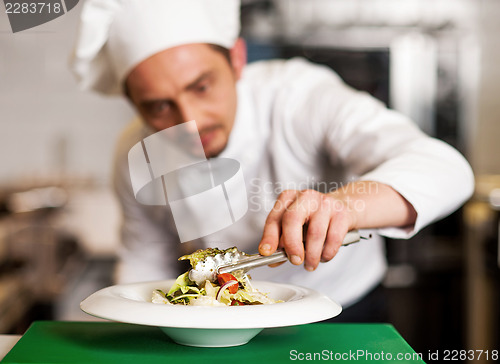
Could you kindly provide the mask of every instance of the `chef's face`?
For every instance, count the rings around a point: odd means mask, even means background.
[[[154,55],[137,65],[129,74],[126,80],[126,93],[141,115],[147,125],[157,131],[195,119],[206,157],[213,157],[219,154],[226,146],[235,118],[237,102],[236,85],[246,61],[245,43],[240,38],[229,52],[229,57],[212,46],[205,44],[195,44],[183,45],[168,49]],[[187,132],[195,133],[196,129]]]

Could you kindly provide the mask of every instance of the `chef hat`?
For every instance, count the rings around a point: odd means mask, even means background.
[[[183,44],[200,43],[208,43],[230,48],[234,45],[240,31],[239,12],[240,0],[87,0],[82,9],[80,26],[75,47],[70,60],[71,67],[82,89],[93,90],[107,94],[117,94],[122,92],[122,83],[130,71],[138,64],[147,58],[163,50]]]

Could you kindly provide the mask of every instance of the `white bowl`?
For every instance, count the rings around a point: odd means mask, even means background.
[[[160,327],[173,341],[184,345],[206,347],[216,347],[235,346],[245,344],[265,328],[292,326],[320,321],[339,315],[342,307],[326,296],[310,289],[292,285],[258,281],[252,281],[253,286],[270,297],[284,302],[267,305],[227,306],[193,306],[156,304],[151,302],[152,292],[156,289],[169,290],[175,280],[165,280],[112,286],[99,290],[81,302],[80,306],[83,311],[94,316],[114,321]]]

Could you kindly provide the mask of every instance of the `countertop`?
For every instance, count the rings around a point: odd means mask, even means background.
[[[12,348],[19,340],[21,337],[21,335],[0,335],[0,360],[4,358],[4,357]]]
[[[421,359],[390,324],[313,324],[266,329],[245,345],[225,348],[206,348],[182,346],[173,342],[157,327],[144,326],[112,322],[74,322],[38,321],[31,326],[1,362],[2,364],[43,363],[104,363],[108,364],[178,362],[188,362],[221,363],[226,362],[251,363],[303,361],[342,361],[375,362],[424,363]],[[9,337],[4,340],[5,349],[18,339],[14,337]]]

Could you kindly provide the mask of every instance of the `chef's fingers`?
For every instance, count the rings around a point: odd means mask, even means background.
[[[282,262],[278,263],[270,264],[269,267],[277,267],[285,263],[286,262]],[[283,248],[283,244],[282,237],[280,237],[279,244],[278,243],[278,248]]]
[[[276,263],[268,265],[270,267],[277,267],[285,263],[286,262],[278,262],[280,263]],[[283,248],[282,237],[280,237],[279,244],[278,243],[278,248]]]
[[[278,262],[280,263],[275,263],[267,265],[270,267],[277,267],[285,263],[286,262]]]
[[[338,252],[340,248],[345,237],[349,230],[349,220],[347,215],[343,213],[335,213],[331,218],[323,249],[321,256],[321,262],[327,262],[334,258]]]
[[[261,240],[259,244],[259,253],[263,255],[270,255],[275,251],[280,243],[280,239],[282,231],[282,219],[283,215],[289,206],[294,202],[299,191],[295,190],[285,190],[278,197],[273,208],[269,214],[266,220]]]
[[[304,225],[316,211],[320,210],[322,194],[313,190],[304,190],[299,193],[296,199],[287,209],[283,214],[281,226],[282,226],[282,235],[283,245],[289,259],[293,264],[298,265],[303,262],[305,253],[304,250],[304,244],[303,227]]]
[[[305,238],[305,248],[306,246],[304,266],[307,271],[314,271],[317,267],[320,261],[329,225],[331,219],[329,210],[327,206],[323,206],[310,217]]]

